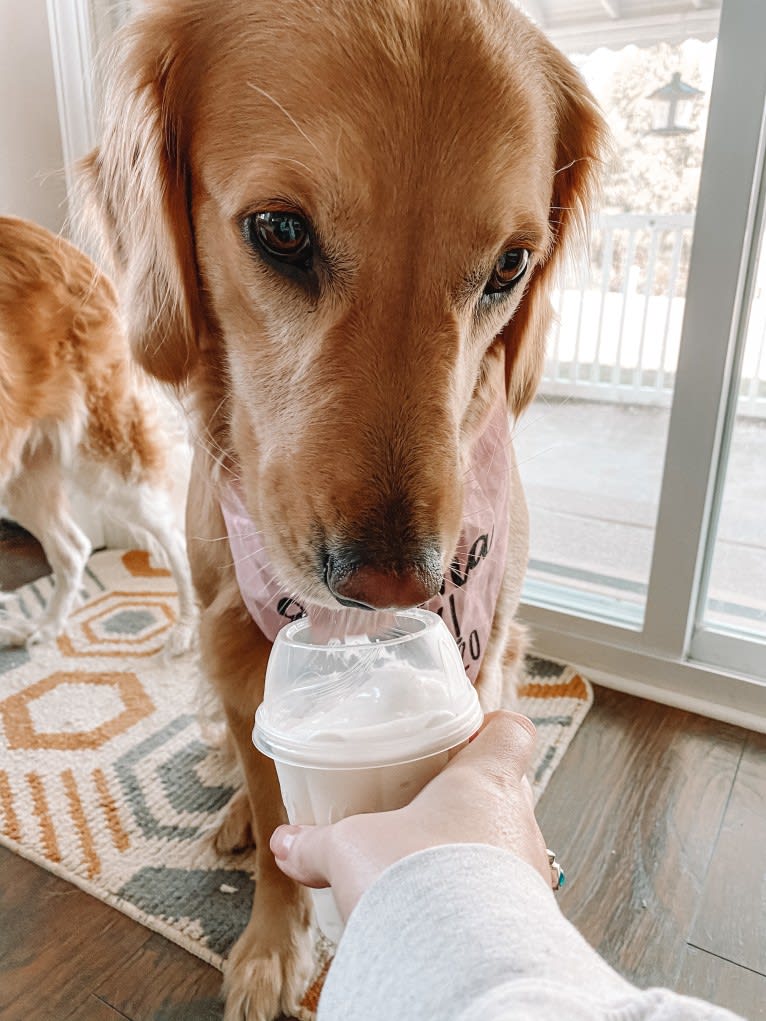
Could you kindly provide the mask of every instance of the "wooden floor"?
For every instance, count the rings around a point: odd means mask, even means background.
[[[597,687],[595,703],[541,800],[538,816],[548,844],[556,849],[569,879],[559,901],[565,913],[610,963],[640,985],[664,985],[720,1003],[752,1020],[766,1018],[766,879],[763,872],[766,841],[766,737]],[[5,1021],[211,1021],[222,1018],[219,973],[179,948],[42,869],[0,848],[0,1017]],[[21,584],[45,570],[44,559],[24,535],[0,527],[0,588]]]

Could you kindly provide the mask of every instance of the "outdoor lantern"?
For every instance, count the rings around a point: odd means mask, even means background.
[[[648,98],[654,101],[654,110],[652,134],[670,136],[692,133],[695,129],[690,123],[694,100],[703,95],[702,91],[682,81],[680,73],[675,71],[669,83],[654,91]]]

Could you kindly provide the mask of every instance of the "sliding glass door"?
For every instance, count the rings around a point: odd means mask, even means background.
[[[532,517],[532,552],[528,583],[529,597],[553,605],[579,607],[637,628],[643,620],[651,564],[665,450],[683,320],[705,134],[712,87],[719,13],[712,11],[703,38],[679,38],[674,20],[658,25],[650,37],[641,23],[627,27],[617,49],[599,46],[599,29],[591,30],[589,53],[570,52],[608,118],[616,151],[605,175],[602,205],[589,252],[571,269],[556,297],[557,321],[549,339],[545,374],[536,404],[517,429],[517,446]]]
[[[696,658],[758,675],[764,673],[764,650],[766,646],[766,250],[763,243],[766,182],[762,176],[751,248],[743,269],[743,300],[734,335],[733,362],[709,531],[691,651]]]
[[[607,203],[595,236],[589,265],[576,267],[558,295],[561,323],[549,339],[549,358],[540,398],[515,428],[533,524],[531,563],[523,611],[540,650],[577,661],[609,683],[766,730],[766,258],[762,253],[764,112],[766,105],[766,6],[745,0],[723,0],[716,40],[710,20],[694,22],[694,35],[685,39],[682,15],[666,20],[672,40],[653,37],[637,21],[624,27],[619,48],[573,55],[613,122],[620,161],[606,187]],[[626,45],[631,28],[640,33],[641,50]],[[653,74],[657,88],[645,87]]]

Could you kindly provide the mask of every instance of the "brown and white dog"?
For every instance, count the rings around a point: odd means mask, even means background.
[[[472,564],[481,590],[479,561],[490,548],[506,550],[485,640],[463,649],[468,661],[481,663],[476,682],[485,708],[497,705],[502,677],[520,657],[519,633],[512,623],[527,557],[527,517],[506,422],[532,399],[542,368],[550,289],[566,246],[578,237],[592,201],[606,131],[592,98],[574,68],[508,0],[156,0],[120,35],[113,53],[102,144],[84,167],[85,186],[100,211],[119,279],[136,357],[151,374],[191,393],[199,436],[188,505],[187,532],[194,579],[202,606],[201,645],[205,666],[221,697],[247,785],[218,834],[218,847],[229,850],[255,837],[259,866],[252,919],[232,952],[226,975],[227,1019],[267,1019],[296,1005],[311,964],[307,895],[275,868],[267,842],[284,815],[273,765],[252,749],[251,730],[270,647],[269,616],[348,605],[375,608],[405,606],[451,595]],[[488,513],[498,527],[475,547],[466,495],[480,473],[507,492]],[[266,593],[252,593],[261,571]],[[242,566],[260,556],[255,572]],[[491,425],[499,406],[502,428]]]
[[[162,434],[142,370],[136,369],[118,312],[118,300],[111,282],[81,250],[40,226],[21,219],[0,217],[0,505],[40,541],[53,572],[56,588],[42,615],[33,619],[0,618],[0,646],[50,640],[60,633],[77,599],[91,544],[72,516],[68,499],[71,486],[83,488],[100,510],[149,534],[166,555],[178,585],[179,618],[168,640],[167,651],[179,655],[192,644],[196,623],[196,606],[182,532],[176,523],[168,481],[169,444]]]

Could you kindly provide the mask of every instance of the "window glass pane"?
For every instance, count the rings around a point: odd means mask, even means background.
[[[737,411],[727,465],[724,470],[723,491],[704,616],[705,624],[733,629],[766,639],[766,249],[762,242],[755,275],[739,379]]]
[[[559,316],[548,338],[546,368],[539,395],[516,428],[516,445],[530,509],[532,533],[530,564],[525,595],[530,600],[641,625],[649,572],[682,320],[704,138],[713,75],[720,4],[710,4],[688,20],[689,3],[663,4],[664,18],[641,3],[615,5],[612,18],[601,3],[573,5],[562,0],[536,0],[529,12],[577,64],[606,114],[615,139],[616,157],[606,178],[601,213],[593,232],[589,257],[572,266],[554,302]]]

